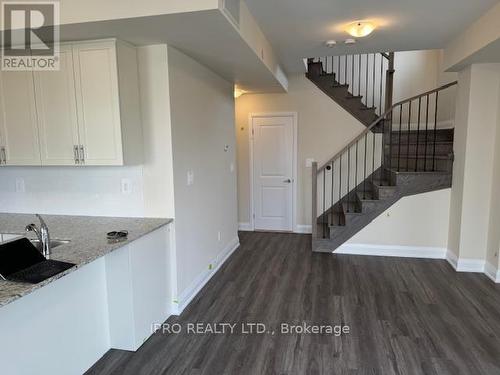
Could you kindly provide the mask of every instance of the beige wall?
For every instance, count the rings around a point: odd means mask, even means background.
[[[500,38],[500,2],[474,22],[465,30],[448,44],[444,52],[444,66],[446,70],[459,68],[464,61],[482,49]],[[461,69],[465,68],[462,65]]]
[[[250,190],[249,132],[249,113],[294,111],[298,113],[298,131],[297,218],[297,224],[302,225],[311,224],[310,214],[311,210],[311,169],[304,166],[306,158],[312,158],[321,163],[327,160],[364,129],[362,125],[315,86],[301,74],[289,77],[289,94],[273,94],[243,95],[236,100],[236,131],[238,143],[238,198],[239,222],[247,224],[250,220]]]
[[[290,111],[298,113],[298,159],[297,196],[297,225],[311,225],[311,169],[305,166],[306,158],[313,158],[321,164],[331,157],[364,129],[362,125],[302,75],[289,76],[289,92],[285,94],[274,94],[244,95],[236,100],[236,130],[238,145],[238,219],[241,224],[250,223],[250,184],[249,137],[249,113],[270,112],[286,112]],[[378,244],[382,241],[386,244],[416,246],[446,247],[448,227],[449,190],[405,199],[390,209],[387,215],[374,222],[371,228],[360,233],[355,239],[356,243]],[[439,73],[440,51],[407,52],[395,59],[400,70],[396,74],[396,83],[399,87],[398,95],[414,95],[437,86],[441,77]],[[398,221],[415,224],[413,233],[403,232],[409,237],[397,236],[392,241],[390,236],[376,235],[380,231],[389,231],[388,226]],[[419,221],[411,212],[415,210],[433,212],[438,209],[441,214],[433,216],[433,220]],[[431,228],[440,228],[438,232],[425,238],[421,235]],[[404,64],[416,58],[419,63],[403,68]],[[412,89],[403,91],[405,79]]]
[[[174,48],[168,47],[168,60],[174,173],[175,207],[175,223],[178,291],[180,295],[198,282],[200,277],[207,273],[213,260],[219,256],[225,248],[237,239],[237,210],[236,173],[231,170],[231,164],[235,164],[236,143],[235,138],[233,85]],[[194,175],[194,185],[187,186],[187,171],[192,171]],[[229,146],[228,152],[223,151],[225,144]],[[222,240],[217,239],[220,230]]]
[[[493,258],[498,249],[498,238],[496,233],[500,224],[498,215],[495,211],[498,203],[497,193],[498,187],[495,183],[499,173],[494,171],[500,167],[496,160],[498,156],[494,146],[499,142],[497,138],[499,96],[500,90],[500,64],[480,64],[469,67],[460,74],[456,119],[456,127],[454,151],[455,155],[454,172],[450,213],[449,250],[460,259],[488,260],[497,263]]]

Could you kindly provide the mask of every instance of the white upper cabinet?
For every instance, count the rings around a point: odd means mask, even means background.
[[[0,155],[5,156],[2,164],[11,165],[37,166],[41,165],[36,109],[33,82],[33,73],[22,71],[8,72],[4,71],[0,73],[0,79],[1,113],[2,119],[0,123],[2,127],[1,136],[3,144]]]
[[[78,149],[79,151],[79,144],[77,114],[73,68],[73,56],[71,46],[61,46],[60,55],[60,71],[40,71],[34,73],[38,124],[40,140],[41,158],[42,165],[74,165],[79,163]]]
[[[142,137],[137,60],[136,49],[122,41],[107,40],[67,43],[60,46],[60,71],[12,72],[1,72],[0,80],[0,165],[23,165],[62,166],[66,165],[89,166],[116,166],[138,164],[142,163]],[[6,164],[3,160],[3,149],[6,156]]]
[[[119,96],[117,59],[115,46],[114,42],[94,42],[75,45],[73,49],[75,64],[76,92],[77,96],[79,129],[80,142],[83,146],[83,157],[86,165],[123,165],[121,121]]]

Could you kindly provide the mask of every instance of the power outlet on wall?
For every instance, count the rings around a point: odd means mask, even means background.
[[[221,231],[218,231],[217,237],[219,242],[220,242],[222,238]]]
[[[22,178],[16,178],[15,183],[15,191],[18,193],[25,193],[25,180]]]
[[[187,186],[192,186],[194,183],[194,172],[191,170],[190,169],[187,173]]]
[[[123,178],[121,181],[121,190],[122,194],[131,194],[132,192],[132,184],[130,179]]]

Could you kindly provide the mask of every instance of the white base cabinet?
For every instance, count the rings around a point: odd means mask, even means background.
[[[82,166],[115,166],[141,164],[142,138],[137,60],[136,49],[129,44],[113,39],[62,44],[60,52],[60,71],[4,72],[0,73],[0,95],[3,99],[0,103],[0,165],[53,166],[75,165]]]

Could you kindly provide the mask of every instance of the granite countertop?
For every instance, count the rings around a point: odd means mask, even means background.
[[[172,219],[154,218],[124,218],[56,215],[42,215],[48,226],[52,240],[70,240],[71,242],[52,249],[51,259],[73,263],[77,266],[37,284],[29,284],[0,280],[0,307],[5,305],[74,271],[80,267],[93,261],[155,230],[172,222]],[[40,221],[32,214],[14,214],[0,213],[0,234],[15,234],[26,235],[24,229],[29,223],[34,223],[38,226]],[[128,230],[129,234],[127,240],[113,243],[107,240],[106,233],[115,230]],[[27,236],[33,238],[33,233]]]

